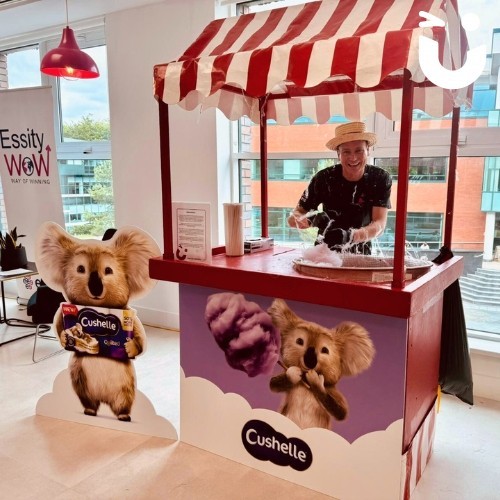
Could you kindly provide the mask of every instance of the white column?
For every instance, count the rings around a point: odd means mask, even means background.
[[[486,215],[484,237],[483,261],[493,261],[493,249],[495,226],[495,212],[487,212]]]

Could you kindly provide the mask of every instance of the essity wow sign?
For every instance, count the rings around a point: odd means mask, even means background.
[[[27,235],[24,243],[30,260],[34,260],[34,239],[42,222],[50,220],[64,227],[65,222],[62,204],[54,131],[52,91],[50,87],[32,87],[34,88],[7,89],[0,92],[0,173],[9,225],[20,228],[23,234]]]
[[[45,182],[50,183],[50,156],[51,148],[49,144],[44,147],[44,133],[39,133],[32,128],[27,128],[25,132],[12,131],[10,128],[0,128],[0,147],[3,151],[3,158],[12,182]],[[38,180],[30,179],[34,174]],[[20,177],[23,174],[28,177],[23,179]],[[43,177],[43,181],[39,178]]]

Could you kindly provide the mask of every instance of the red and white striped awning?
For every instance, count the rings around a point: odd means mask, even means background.
[[[455,0],[325,0],[300,5],[212,21],[177,61],[154,66],[155,97],[169,104],[178,104],[187,110],[216,107],[232,120],[247,114],[254,122],[260,121],[259,99],[267,99],[267,118],[276,120],[280,124],[289,124],[302,115],[323,124],[333,115],[343,115],[350,119],[362,119],[376,110],[390,119],[399,120],[401,109],[401,92],[392,90],[399,87],[403,70],[408,70],[416,86],[413,106],[433,116],[443,116],[451,111],[453,106],[465,102],[469,88],[453,91],[430,86],[419,64],[418,51],[420,36],[428,37],[439,43],[443,67],[459,68],[465,60],[466,40],[459,21]],[[445,21],[446,27],[419,27],[421,10]]]

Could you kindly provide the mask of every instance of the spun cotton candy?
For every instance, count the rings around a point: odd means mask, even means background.
[[[302,255],[304,259],[313,263],[322,264],[327,264],[333,267],[342,267],[342,258],[339,253],[331,250],[329,248],[324,242],[320,244],[309,248],[304,249]]]
[[[279,359],[280,343],[280,333],[273,325],[270,315],[254,302],[247,301],[242,294],[225,292],[212,295],[208,297],[205,312],[205,320],[219,347],[224,351],[227,362],[232,368],[244,371],[251,377],[261,374],[270,374]]]

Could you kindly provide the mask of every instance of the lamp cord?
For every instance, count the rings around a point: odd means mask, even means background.
[[[65,0],[66,14],[66,26],[69,26],[68,8],[68,2],[69,1]]]

